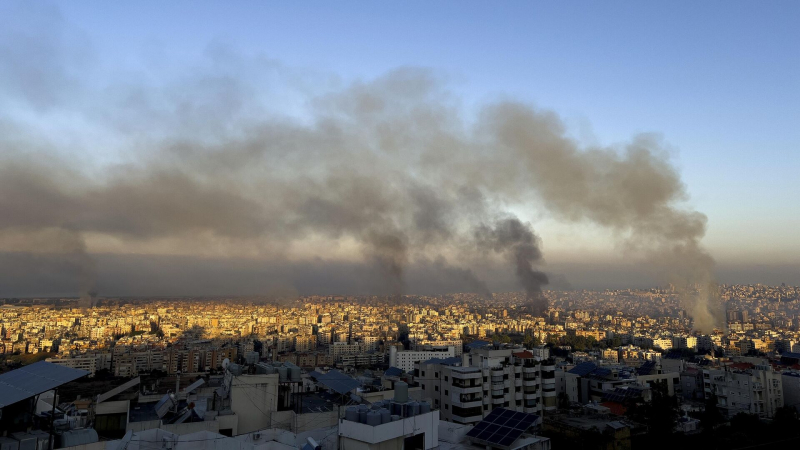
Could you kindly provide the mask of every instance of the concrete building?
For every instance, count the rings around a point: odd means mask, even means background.
[[[538,361],[528,352],[513,353],[512,349],[500,349],[484,348],[472,350],[469,354],[463,354],[460,362],[454,358],[447,360],[435,359],[418,363],[415,372],[415,380],[421,384],[423,398],[429,398],[434,406],[440,409],[442,419],[452,423],[473,424],[478,422],[495,408],[502,407],[516,411],[532,413],[541,415],[543,410],[556,409],[555,367]]]
[[[369,409],[365,408],[364,417],[370,416],[377,417],[377,423],[372,424],[366,421],[358,420],[358,413],[352,418],[352,411],[348,411],[345,417],[339,421],[338,431],[339,439],[339,448],[350,450],[376,450],[409,449],[429,450],[439,446],[439,411],[435,410],[391,416],[382,421],[378,412],[374,411],[365,412]],[[415,402],[399,405],[409,408],[413,405],[420,406]]]
[[[723,369],[706,369],[703,374],[706,399],[715,394],[718,400],[718,406],[729,418],[740,412],[757,415],[763,418],[770,418],[774,416],[776,410],[784,405],[782,379],[781,373],[776,372],[766,363],[755,365],[747,363],[737,363]]]
[[[452,346],[431,350],[420,351],[408,350],[399,351],[393,345],[390,349],[390,355],[389,366],[396,367],[406,372],[414,369],[414,364],[421,361],[425,361],[434,358],[440,358],[455,357],[455,348]]]

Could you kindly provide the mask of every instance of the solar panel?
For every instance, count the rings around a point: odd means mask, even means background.
[[[484,419],[473,427],[467,434],[468,437],[501,447],[509,447],[531,426],[536,422],[538,416],[531,414],[521,412],[517,412],[503,408],[496,408],[489,413]]]
[[[575,374],[579,376],[584,376],[591,372],[597,367],[594,363],[590,362],[585,362],[579,364],[570,370],[569,369],[568,373]]]
[[[0,375],[0,408],[26,399],[55,388],[89,374],[89,372],[41,361]]]
[[[341,394],[345,394],[351,391],[361,385],[361,383],[354,379],[336,370],[332,370],[327,373],[319,375],[317,377],[318,382],[328,387]]]
[[[483,431],[487,428],[488,424],[484,422],[479,422],[479,423],[475,425],[473,429],[469,431],[473,432],[473,431],[477,433],[478,432]]]

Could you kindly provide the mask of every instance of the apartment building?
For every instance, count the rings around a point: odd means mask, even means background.
[[[772,418],[776,410],[784,405],[782,379],[781,374],[775,371],[764,360],[764,364],[736,363],[722,369],[707,369],[703,371],[704,385],[704,391],[707,399],[716,394],[717,400],[717,405],[729,418],[741,412],[758,415],[763,418]]]
[[[502,407],[511,410],[539,414],[544,410],[556,409],[555,367],[536,360],[529,351],[515,353],[510,349],[497,350],[485,348],[472,350],[470,354],[464,354],[459,362],[456,358],[436,359],[420,362],[415,365],[415,380],[419,382],[422,389],[422,396],[431,400],[435,408],[439,408],[443,420],[464,424],[473,424],[478,422],[496,408]],[[545,402],[545,385],[548,390]]]
[[[406,372],[414,369],[415,362],[426,361],[433,358],[442,358],[455,357],[455,349],[452,345],[446,348],[438,348],[431,350],[418,351],[412,350],[399,350],[393,345],[390,349],[390,357],[389,366],[396,367]]]
[[[455,356],[460,357],[463,352],[463,344],[461,340],[423,340],[413,343],[413,350],[422,351],[440,349],[453,346],[455,351]]]
[[[84,370],[90,372],[90,376],[92,376],[99,370],[111,370],[111,353],[97,353],[95,354],[88,354],[70,358],[47,358],[46,361],[55,364],[75,369]]]

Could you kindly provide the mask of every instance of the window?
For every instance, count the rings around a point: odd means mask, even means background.
[[[435,378],[439,378],[439,373],[437,372],[436,371],[434,376]]]
[[[446,394],[444,395],[449,395],[449,392],[446,388],[444,392]]]
[[[422,375],[424,378],[425,374],[425,371],[422,371],[421,373],[421,377]]]
[[[488,410],[488,405],[483,405],[483,409],[486,410]]]
[[[445,410],[449,410],[449,405],[447,404],[445,404]]]
[[[439,390],[439,386],[437,385],[435,385],[434,389],[437,393]]]
[[[486,382],[488,382],[488,377],[484,376],[483,379],[484,384]]]
[[[445,381],[448,381],[448,376],[445,375],[444,378]]]
[[[425,384],[421,384],[422,389],[425,390],[426,388]]]

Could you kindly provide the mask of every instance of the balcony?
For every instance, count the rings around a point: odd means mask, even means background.
[[[454,378],[451,385],[455,388],[459,388],[463,389],[475,387],[481,387],[482,385],[479,379],[465,380]]]

